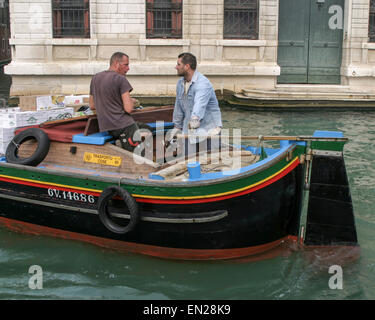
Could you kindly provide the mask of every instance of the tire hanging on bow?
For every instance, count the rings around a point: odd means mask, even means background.
[[[42,162],[48,154],[50,146],[50,140],[47,134],[43,130],[36,128],[30,128],[21,132],[15,136],[9,144],[6,150],[6,162],[11,163],[25,165],[36,166]],[[25,142],[31,140],[35,140],[37,143],[37,147],[33,154],[28,157],[24,158],[19,157],[18,153],[21,145]]]

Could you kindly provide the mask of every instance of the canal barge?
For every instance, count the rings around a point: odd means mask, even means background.
[[[277,136],[243,137],[240,144],[224,143],[224,134],[219,138],[223,141],[218,151],[205,151],[167,161],[164,153],[161,160],[155,151],[160,143],[166,151],[164,142],[169,130],[173,106],[140,110],[134,115],[138,122],[147,124],[145,131],[150,130],[140,141],[152,143],[152,157],[129,152],[120,148],[107,133],[98,133],[94,116],[59,121],[20,129],[8,147],[6,155],[0,163],[0,224],[17,231],[80,240],[116,250],[143,254],[163,258],[193,260],[234,259],[260,254],[289,241],[307,246],[358,245],[350,190],[343,157],[343,148],[347,139],[339,132],[317,131],[311,136]],[[307,220],[302,222],[304,195],[308,191]],[[264,142],[273,140],[280,144],[275,147],[265,147]],[[244,146],[244,141],[255,144]]]

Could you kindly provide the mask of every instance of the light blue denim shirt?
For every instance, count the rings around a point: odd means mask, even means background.
[[[197,116],[201,122],[199,127],[207,132],[211,129],[218,127],[222,127],[221,113],[217,99],[213,88],[209,80],[203,75],[197,71],[195,71],[192,78],[190,87],[186,96],[184,90],[184,79],[182,76],[178,81],[176,89],[176,99],[174,108],[173,119],[174,125],[185,133],[188,133],[188,125],[192,116]]]

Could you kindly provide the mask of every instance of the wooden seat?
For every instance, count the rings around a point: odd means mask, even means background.
[[[84,136],[86,136],[95,133],[99,132],[99,126],[96,114],[95,116],[93,116],[89,117],[84,130]]]

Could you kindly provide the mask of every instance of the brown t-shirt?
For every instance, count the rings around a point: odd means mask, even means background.
[[[121,129],[134,123],[132,116],[124,110],[122,98],[122,94],[133,91],[133,89],[125,76],[120,75],[114,71],[108,70],[95,74],[90,83],[90,93],[93,97],[100,130],[101,132],[105,131]]]

